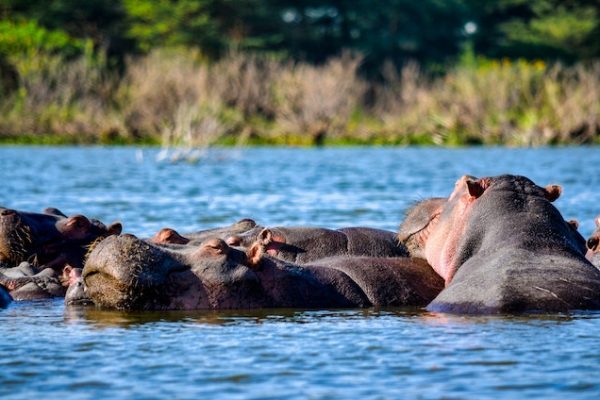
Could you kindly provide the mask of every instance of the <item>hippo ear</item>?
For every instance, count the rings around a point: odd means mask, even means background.
[[[566,222],[575,230],[578,230],[580,224],[579,223],[576,219],[572,219]]]
[[[475,180],[471,179],[466,179],[465,182],[468,192],[472,199],[476,199],[480,197],[484,192],[487,187],[486,181],[479,179]]]
[[[117,235],[121,234],[123,228],[121,223],[119,222],[115,222],[111,224],[110,224],[107,229],[109,237],[111,235]]]
[[[250,247],[247,252],[247,260],[248,266],[252,269],[258,269],[259,266],[264,254],[264,246],[259,243],[256,243]]]
[[[557,185],[549,185],[544,188],[544,196],[548,201],[552,202],[559,198],[562,192],[562,190],[561,186]]]
[[[265,228],[259,233],[256,241],[264,246],[268,245],[273,242],[273,234],[271,230],[267,228]]]
[[[53,207],[48,207],[43,210],[44,215],[45,214],[59,216],[63,217],[67,217],[65,214],[58,209]]]

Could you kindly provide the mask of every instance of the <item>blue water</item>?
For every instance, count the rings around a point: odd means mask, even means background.
[[[428,398],[576,398],[587,399],[600,397],[600,313],[520,317],[463,317],[429,313],[418,310],[259,310],[255,312],[220,312],[120,313],[82,307],[65,309],[60,300],[15,303],[0,313],[0,398],[190,398]],[[555,203],[566,218],[578,218],[584,237],[592,232],[594,215],[600,214],[600,148],[529,149],[283,149],[213,150],[195,164],[156,162],[157,150],[126,148],[0,148],[0,205],[35,211],[52,205],[68,213],[83,213],[106,221],[121,220],[127,231],[144,237],[167,225],[185,232],[229,223],[248,216],[265,225],[316,225],[334,227],[363,225],[395,230],[409,204],[424,197],[450,194],[456,179],[465,174],[480,176],[510,173],[527,175],[541,185],[555,182],[564,186],[563,196]]]

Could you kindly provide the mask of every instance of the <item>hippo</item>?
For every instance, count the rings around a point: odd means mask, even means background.
[[[315,227],[276,227],[263,229],[257,236],[254,242],[264,246],[268,254],[283,260],[299,264],[305,264],[322,258],[337,256],[402,257],[408,257],[408,253],[405,247],[399,244],[393,232],[377,229],[361,227],[352,227],[336,229],[335,230]],[[247,247],[253,245],[230,237],[226,241],[229,245]]]
[[[47,268],[39,269],[27,262],[23,262],[17,267],[0,269],[0,286],[9,291],[10,296],[15,300],[26,300],[43,299],[57,297],[64,297],[68,286],[74,283],[81,275],[81,269],[75,269],[69,266],[65,267],[61,275],[59,275],[51,268]]]
[[[208,238],[221,238],[230,246],[248,248],[257,242],[266,246],[269,254],[284,260],[302,264],[319,259],[332,256],[345,255],[384,257],[407,257],[408,253],[405,247],[399,244],[393,232],[371,228],[359,227],[340,228],[335,230],[315,227],[281,227],[265,228],[257,224],[252,220],[244,219],[228,227],[218,228],[197,232],[192,240],[189,235],[182,235],[170,228],[164,228],[148,241],[152,243],[176,249],[189,245],[196,246]]]
[[[429,228],[434,225],[441,211],[442,206],[446,203],[447,198],[435,197],[417,202],[407,210],[405,218],[399,227],[399,231],[397,237],[400,244],[405,246],[410,257],[425,259],[424,248],[425,241],[429,234]]]
[[[93,305],[93,301],[91,299],[87,294],[84,286],[82,273],[82,269],[78,268],[74,268],[69,272],[69,276],[68,287],[66,291],[65,298],[65,305]]]
[[[600,216],[596,216],[595,221],[596,229],[593,233],[588,239],[586,243],[587,247],[586,257],[592,264],[598,268],[600,268]]]
[[[36,265],[43,265],[54,269],[59,273],[66,264],[78,267],[83,267],[83,259],[87,251],[87,247],[94,241],[107,236],[121,232],[122,227],[120,223],[116,222],[108,226],[97,220],[88,218],[82,215],[75,215],[67,218],[60,210],[53,208],[46,209],[44,213],[35,213],[19,211],[0,207],[0,266],[5,267],[14,267],[25,261],[29,261]]]
[[[224,309],[285,308],[324,308],[390,306],[422,306],[427,304],[443,289],[443,281],[424,260],[413,261],[407,258],[363,257],[339,256],[316,261],[303,265],[292,263],[269,255],[266,244],[256,243],[248,249],[230,246],[220,238],[208,239],[200,245],[176,249],[161,247],[127,234],[108,237],[96,245],[87,258],[83,272],[84,289],[96,306],[123,310]]]
[[[585,259],[585,242],[551,203],[561,195],[561,186],[552,185],[542,188],[524,176],[502,175],[478,179],[470,176],[464,176],[456,182],[455,188],[435,220],[428,229],[429,233],[424,243],[424,251],[427,261],[445,281],[446,288],[427,306],[427,310],[453,313],[562,312],[577,309],[600,309],[600,272]]]
[[[224,239],[235,236],[254,238],[263,228],[252,219],[248,218],[244,218],[228,226],[213,228],[190,233],[181,234],[172,228],[163,228],[152,237],[148,241],[154,244],[163,245],[177,245],[184,245],[188,244],[197,245],[209,238],[219,238]]]

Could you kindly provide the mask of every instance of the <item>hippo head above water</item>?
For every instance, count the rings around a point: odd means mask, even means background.
[[[87,293],[93,300],[96,305],[120,309],[200,309],[223,308],[251,308],[262,306],[265,300],[261,295],[256,275],[249,266],[245,252],[228,246],[222,239],[211,239],[198,246],[191,246],[178,250],[159,247],[141,240],[132,235],[126,234],[107,238],[96,245],[87,258],[83,274],[83,278]],[[229,296],[230,291],[235,291],[236,296]]]
[[[443,282],[426,262],[413,262],[405,257],[356,257],[340,256],[320,260],[318,264],[298,265],[268,255],[265,245],[257,243],[248,249],[232,247],[220,238],[209,239],[199,245],[174,248],[155,245],[126,234],[107,238],[96,244],[87,259],[83,273],[85,292],[97,306],[121,309],[241,309],[275,307],[292,308],[354,307],[403,305],[422,306],[430,302],[443,287]]]
[[[0,208],[0,262],[8,266],[14,266],[35,256],[37,264],[48,264],[56,261],[60,258],[77,253],[74,261],[72,256],[69,261],[73,263],[82,262],[85,247],[97,239],[121,232],[121,223],[113,223],[108,227],[98,220],[90,219],[82,215],[67,217],[56,209],[48,209],[43,213],[37,213],[23,212],[6,208]]]
[[[562,189],[554,184],[542,188],[523,176],[503,175],[478,179],[466,175],[456,182],[455,189],[432,222],[424,246],[424,253],[429,263],[446,281],[446,287],[429,306],[429,310],[468,313],[486,313],[524,311],[564,311],[574,309],[600,309],[600,272],[585,260],[585,241],[573,226],[566,222],[551,202],[559,197]]]

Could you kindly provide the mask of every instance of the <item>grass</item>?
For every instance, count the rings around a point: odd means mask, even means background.
[[[281,145],[301,146],[378,145],[384,146],[427,145],[497,145],[526,146],[600,143],[600,63],[568,66],[522,61],[476,59],[448,69],[444,75],[432,77],[422,71],[418,65],[410,64],[399,70],[387,65],[382,72],[384,79],[378,82],[367,82],[357,73],[361,60],[359,56],[346,54],[317,66],[243,54],[233,54],[216,63],[208,63],[199,53],[166,49],[128,61],[122,75],[105,68],[102,57],[67,60],[44,54],[22,59],[14,57],[11,61],[19,79],[11,90],[5,89],[0,93],[0,144],[99,144],[122,145],[135,144],[198,148],[214,145],[228,146]]]

